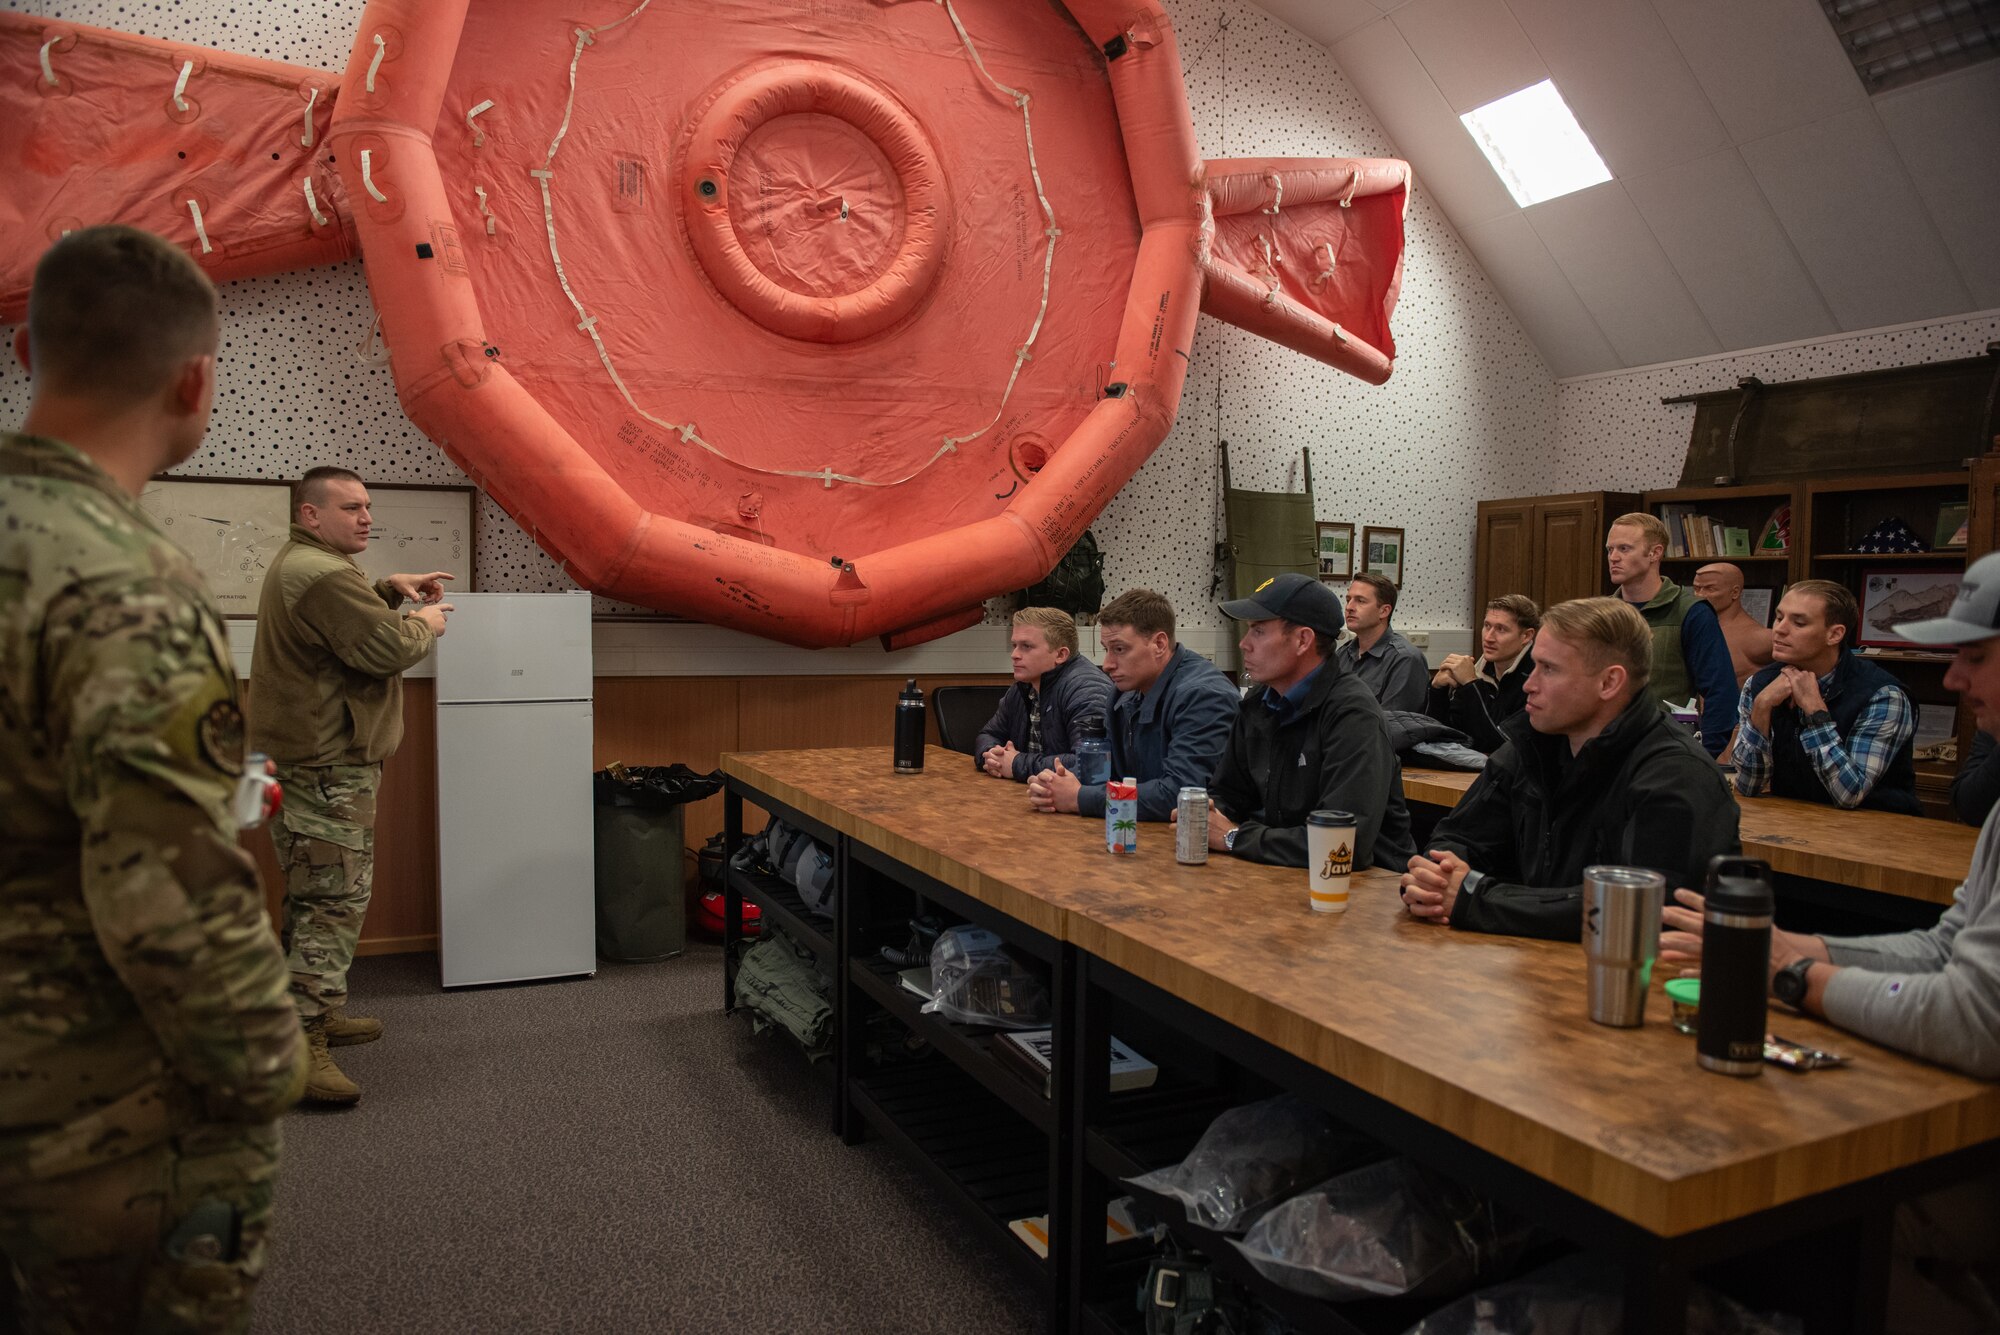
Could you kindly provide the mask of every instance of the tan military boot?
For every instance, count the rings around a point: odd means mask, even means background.
[[[305,1021],[304,1027],[310,1050],[310,1067],[303,1100],[313,1103],[346,1105],[358,1102],[361,1092],[358,1086],[341,1071],[331,1058],[324,1016]]]
[[[329,1047],[354,1045],[374,1041],[382,1035],[383,1027],[378,1019],[348,1016],[343,1007],[326,1012],[322,1017]]]

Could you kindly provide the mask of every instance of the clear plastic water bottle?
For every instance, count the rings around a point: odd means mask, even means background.
[[[1110,773],[1109,747],[1103,720],[1096,716],[1088,716],[1079,721],[1079,735],[1075,744],[1076,776],[1081,784],[1087,786],[1104,784],[1109,781]]]

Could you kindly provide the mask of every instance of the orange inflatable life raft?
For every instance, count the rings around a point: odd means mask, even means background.
[[[12,14],[0,19],[0,318],[19,319],[34,261],[52,238],[80,224],[127,221],[171,236],[221,279],[363,256],[402,404],[411,419],[585,588],[799,645],[918,642],[977,622],[982,601],[1042,577],[1171,429],[1200,309],[1377,384],[1390,375],[1409,168],[1393,160],[1201,160],[1194,141],[1171,22],[1151,0],[816,0],[815,4],[585,0],[560,14],[533,0],[371,0],[343,76]]]

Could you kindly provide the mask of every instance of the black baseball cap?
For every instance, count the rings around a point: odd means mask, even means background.
[[[1345,627],[1344,609],[1333,591],[1317,578],[1293,572],[1287,572],[1266,580],[1247,597],[1220,603],[1220,611],[1233,619],[1247,622],[1281,619],[1309,627],[1330,636],[1338,636]]]
[[[1959,645],[2000,636],[2000,553],[1989,553],[1971,564],[1959,586],[1956,598],[1944,616],[1897,626],[1896,633],[1904,639],[1927,645]]]

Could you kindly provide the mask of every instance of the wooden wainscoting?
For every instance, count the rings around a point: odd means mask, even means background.
[[[894,700],[906,677],[852,675],[820,677],[602,677],[595,679],[595,764],[653,765],[679,762],[706,773],[727,751],[888,745],[893,735]],[[438,938],[437,803],[435,760],[435,683],[427,678],[405,680],[403,744],[385,766],[378,811],[373,896],[357,952],[364,955],[436,950]],[[259,862],[274,925],[281,920],[283,889],[268,833],[259,829],[242,837]],[[685,824],[689,878],[696,849],[722,828],[722,802],[718,796],[690,806]],[[1003,674],[919,676],[926,694],[942,685],[1007,683]],[[933,713],[930,744],[939,746]]]

